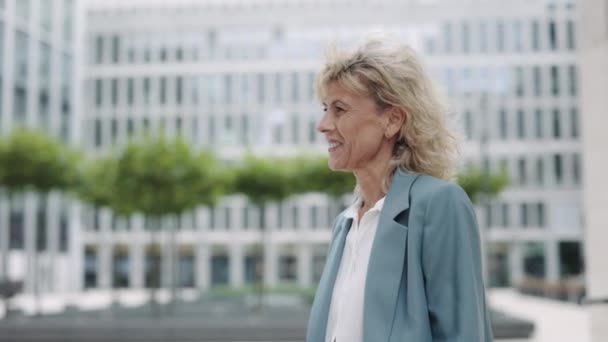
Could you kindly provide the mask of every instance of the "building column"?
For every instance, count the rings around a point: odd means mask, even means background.
[[[141,289],[144,287],[144,272],[145,266],[144,261],[145,250],[144,246],[146,242],[144,238],[143,221],[143,216],[137,215],[132,218],[132,233],[137,239],[129,246],[130,254],[130,288]]]
[[[522,282],[524,278],[523,265],[523,247],[522,243],[518,241],[515,241],[510,244],[508,258],[510,273],[510,280],[511,286],[516,286]]]
[[[558,246],[557,241],[553,240],[545,241],[545,249],[546,271],[546,281],[553,283],[560,281],[560,272],[559,257]]]
[[[100,210],[100,238],[101,236],[99,247],[99,261],[98,276],[99,281],[98,285],[100,289],[109,290],[112,286],[112,256],[111,231],[111,212],[105,208]]]
[[[196,278],[196,285],[199,290],[203,292],[207,292],[210,287],[210,246],[204,243],[200,242],[196,247],[195,256]]]
[[[33,193],[29,192],[24,194],[24,205],[23,209],[24,225],[25,239],[24,246],[26,265],[26,270],[24,282],[24,287],[25,293],[33,294],[35,292],[35,288],[37,272],[36,268],[37,264],[37,229],[36,224],[37,214],[36,216],[37,208],[37,198]]]
[[[56,264],[58,261],[60,239],[59,230],[59,226],[61,207],[61,197],[59,193],[55,192],[51,192],[48,196],[47,207],[47,223],[48,227],[47,242],[47,253],[49,261],[46,272],[48,279],[47,289],[51,292],[57,292],[61,290],[57,286],[58,282],[57,277],[58,274]]]
[[[164,218],[162,221],[163,222],[161,230],[163,232],[160,234],[161,238],[161,245],[160,243],[161,251],[161,288],[165,288],[169,289],[171,285],[172,274],[173,270],[171,246],[169,242],[169,234],[167,230],[162,230],[167,226],[167,222]]]
[[[244,259],[243,246],[239,244],[229,245],[229,283],[231,287],[242,287],[244,283]]]
[[[144,286],[144,247],[141,242],[137,242],[128,246],[130,253],[129,257],[130,267],[129,278],[130,287],[136,289],[142,289]]]
[[[10,205],[8,199],[8,197],[4,191],[0,191],[0,279],[7,278],[9,277],[8,263],[9,255],[10,225]]]
[[[67,209],[68,237],[69,235],[68,243],[69,267],[77,271],[72,273],[71,287],[68,288],[69,291],[76,292],[81,292],[84,288],[84,253],[83,236],[85,228],[82,222],[83,207],[77,200],[68,200],[66,204],[67,206],[66,211]]]
[[[265,232],[262,231],[264,242],[264,266],[263,268],[264,272],[263,277],[265,286],[273,287],[278,284],[278,259],[277,261],[278,255],[277,251],[278,247],[272,240],[272,236],[277,223],[277,209],[276,205],[268,205],[266,208],[266,223]]]
[[[297,246],[297,261],[298,283],[299,286],[305,288],[312,286],[312,250],[310,244],[303,243]]]

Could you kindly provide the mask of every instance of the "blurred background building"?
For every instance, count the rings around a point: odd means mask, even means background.
[[[71,144],[78,144],[78,133],[82,124],[82,111],[79,107],[80,81],[78,67],[81,45],[77,34],[84,12],[80,12],[81,4],[73,0],[2,0],[0,7],[0,135],[7,135],[15,128],[25,126],[41,130],[54,137]],[[9,204],[7,193],[0,193],[0,276],[0,280],[5,275],[14,280],[23,280],[25,293],[77,291],[81,288],[78,281],[82,276],[75,273],[73,267],[81,257],[82,247],[77,241],[78,231],[76,213],[67,197],[53,192],[47,198],[30,193],[14,196]]]
[[[66,48],[82,54],[82,73],[68,85],[67,102],[83,99],[80,112],[60,104],[62,86],[51,87],[44,106],[39,83],[44,80],[41,55],[46,49],[39,32],[44,30],[43,12],[65,19],[66,0],[46,12],[39,9],[44,0],[4,1],[3,31],[2,130],[4,135],[21,115],[31,126],[48,122],[49,130],[97,155],[148,132],[170,136],[180,135],[199,148],[210,148],[226,160],[236,160],[249,150],[257,154],[288,156],[302,151],[326,153],[325,139],[314,130],[322,109],[313,94],[313,82],[325,49],[334,39],[349,46],[377,27],[402,39],[418,50],[449,99],[451,116],[458,117],[466,139],[464,164],[480,165],[489,170],[507,169],[511,180],[508,190],[479,209],[487,247],[488,282],[492,286],[514,286],[536,278],[552,283],[582,275],[581,156],[577,45],[578,5],[573,1],[372,1],[190,1],[89,1],[80,14],[86,19],[86,26],[70,25],[71,35],[82,33],[82,46],[62,40],[65,25],[52,25],[51,74],[61,74]],[[139,215],[125,221],[104,209],[81,207],[72,218],[62,206],[35,216],[26,212],[40,207],[34,198],[24,206],[16,203],[10,208],[11,255],[25,257],[34,248],[22,232],[43,226],[53,238],[73,225],[75,234],[49,240],[49,251],[66,250],[66,262],[76,276],[47,279],[48,289],[116,289],[167,286],[171,272],[167,246],[150,244],[150,226]],[[179,287],[206,290],[215,286],[239,287],[253,282],[255,260],[252,248],[262,234],[257,224],[259,213],[243,196],[225,197],[216,208],[200,208],[178,219]],[[333,219],[327,197],[311,193],[266,208],[271,230],[265,239],[265,281],[268,285],[291,284],[310,288],[319,280],[327,249]],[[27,87],[19,90],[15,74],[25,67]],[[30,3],[25,28],[19,26],[23,3]],[[155,260],[162,260],[160,273],[151,268]],[[17,114],[19,101],[25,103],[25,114]],[[12,270],[28,269],[24,260]],[[25,100],[19,100],[18,90],[29,94]],[[49,78],[60,86],[62,77]]]

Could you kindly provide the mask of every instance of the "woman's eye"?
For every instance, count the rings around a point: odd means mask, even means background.
[[[340,107],[336,107],[336,112],[343,112],[344,110],[344,109]]]

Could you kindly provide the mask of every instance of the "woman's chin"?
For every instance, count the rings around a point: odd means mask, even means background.
[[[329,169],[333,171],[350,171],[345,167],[346,166],[336,162],[332,162],[331,159],[328,164]]]

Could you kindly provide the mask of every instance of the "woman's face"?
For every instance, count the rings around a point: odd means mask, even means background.
[[[390,147],[385,137],[387,118],[381,113],[373,99],[367,96],[362,96],[351,93],[336,82],[331,82],[328,87],[327,95],[323,102],[324,114],[316,129],[325,135],[329,145],[329,166],[331,170],[354,171],[369,167],[378,162],[379,157],[387,153],[379,153],[388,147],[390,156]]]

